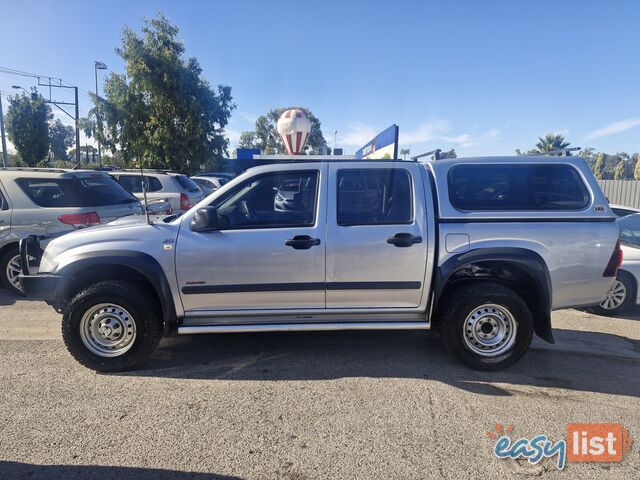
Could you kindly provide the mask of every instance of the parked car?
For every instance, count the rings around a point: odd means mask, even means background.
[[[144,196],[142,187],[144,182],[148,202],[156,200],[168,200],[174,213],[181,214],[189,209],[204,197],[202,190],[187,175],[158,170],[144,170],[141,174],[140,170],[126,170],[109,172],[126,190],[136,196],[139,200],[144,201]]]
[[[236,175],[232,173],[222,172],[203,172],[196,175],[199,177],[209,177],[224,178],[228,181],[229,181],[236,177]]]
[[[374,329],[438,329],[446,348],[472,369],[500,370],[516,363],[528,349],[534,333],[552,343],[551,310],[598,304],[614,281],[621,258],[616,221],[587,163],[576,157],[522,157],[445,159],[423,163],[384,160],[283,162],[250,169],[181,216],[150,225],[144,223],[97,227],[55,239],[45,248],[38,275],[24,271],[20,278],[26,292],[44,296],[62,315],[62,333],[70,353],[82,364],[100,372],[126,369],[150,356],[163,334]],[[310,187],[295,209],[276,209],[275,197],[281,185],[294,183]],[[22,257],[37,249],[36,238],[21,243]]]
[[[136,198],[127,192],[105,172],[81,170],[46,169],[28,168],[2,168],[0,172],[0,263],[1,280],[4,286],[15,293],[20,293],[19,276],[21,263],[18,251],[18,243],[20,239],[30,235],[58,234],[101,223],[107,223],[124,216],[143,213],[142,206]]]
[[[159,199],[157,200],[148,201],[146,206],[149,216],[155,219],[160,219],[166,216],[173,214],[173,210],[169,201],[165,199]]]
[[[640,213],[640,210],[630,207],[621,205],[611,204],[610,203],[610,207],[613,213],[618,217],[622,217],[633,214]]]
[[[623,254],[623,259],[615,281],[600,304],[596,309],[598,313],[606,315],[614,315],[622,313],[639,303],[638,292],[638,287],[640,279],[640,213],[632,213],[619,218],[616,222],[620,229],[620,241]]]
[[[195,176],[190,178],[204,191],[205,196],[209,195],[227,183],[228,183],[229,179],[225,177],[215,177],[211,176],[207,177]]]

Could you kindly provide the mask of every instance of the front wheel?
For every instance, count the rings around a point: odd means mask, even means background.
[[[162,332],[161,318],[154,303],[144,290],[133,284],[119,281],[104,281],[90,286],[78,293],[70,302],[62,320],[62,335],[68,350],[79,363],[93,370],[101,372],[112,372],[125,370],[147,358],[156,348],[160,340]]]
[[[465,286],[452,293],[447,305],[439,319],[442,337],[446,348],[465,364],[473,369],[495,371],[509,367],[522,358],[530,346],[533,334],[533,324],[531,312],[526,304],[517,293],[500,285],[489,282]]]

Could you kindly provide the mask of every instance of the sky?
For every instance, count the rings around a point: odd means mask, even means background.
[[[0,66],[63,79],[80,87],[80,111],[83,116],[92,107],[86,92],[95,90],[93,60],[104,61],[112,72],[124,72],[124,63],[115,53],[123,26],[139,31],[143,18],[162,12],[178,27],[188,55],[197,58],[209,83],[230,85],[236,106],[227,129],[232,149],[241,131],[252,130],[256,117],[273,108],[295,105],[306,106],[319,118],[329,146],[334,146],[334,130],[338,130],[336,145],[351,154],[392,123],[399,125],[401,148],[410,148],[412,156],[436,148],[455,148],[459,156],[513,154],[516,147],[527,151],[546,132],[562,133],[573,145],[609,152],[640,152],[640,2],[635,0],[475,1],[317,1],[313,2],[224,0],[208,1],[38,1],[2,2],[0,25]],[[10,87],[16,84],[29,89],[37,80],[0,73],[0,90],[6,110],[6,95],[17,92]],[[62,112],[54,112],[63,122],[71,121]],[[101,83],[106,72],[98,72]]]

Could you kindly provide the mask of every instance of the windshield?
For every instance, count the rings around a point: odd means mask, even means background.
[[[633,215],[628,215],[617,220],[620,230],[620,241],[626,244],[638,247],[640,247],[640,214],[631,214]]]
[[[177,180],[184,189],[191,193],[195,193],[200,191],[200,189],[197,184],[188,177],[184,175],[180,175],[176,176]]]

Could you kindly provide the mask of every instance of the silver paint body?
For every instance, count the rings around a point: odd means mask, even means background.
[[[409,162],[321,162],[273,164],[254,168],[235,178],[174,221],[150,225],[128,221],[91,228],[53,240],[46,249],[40,271],[54,273],[73,261],[80,254],[104,250],[130,250],[146,253],[158,260],[169,281],[178,318],[182,319],[181,333],[228,331],[235,325],[270,325],[279,327],[317,329],[319,323],[364,325],[402,322],[409,328],[419,321],[428,327],[433,271],[454,255],[470,249],[517,247],[537,252],[547,264],[552,286],[552,309],[599,303],[614,280],[602,276],[618,236],[618,226],[611,222],[577,222],[538,221],[552,218],[609,219],[612,214],[594,178],[583,161],[575,157],[484,158],[441,160],[424,164]],[[568,163],[579,171],[592,197],[584,211],[524,212],[459,212],[448,202],[447,173],[457,163],[508,163]],[[197,209],[208,205],[246,179],[261,173],[293,170],[318,170],[320,179],[315,222],[311,227],[193,232],[190,225]],[[409,170],[413,183],[414,221],[411,225],[338,226],[336,220],[336,175],[342,169],[399,168]],[[230,285],[285,283],[362,282],[419,281],[423,288],[414,290],[322,290],[233,293],[182,294],[182,288],[189,285]],[[388,237],[403,231],[422,236],[423,241],[408,248],[399,248],[385,242]],[[305,250],[294,250],[283,243],[297,234],[321,239],[321,245]],[[436,226],[436,212],[439,218],[471,223],[442,223]],[[438,213],[434,204],[430,175],[434,181],[438,203]]]

